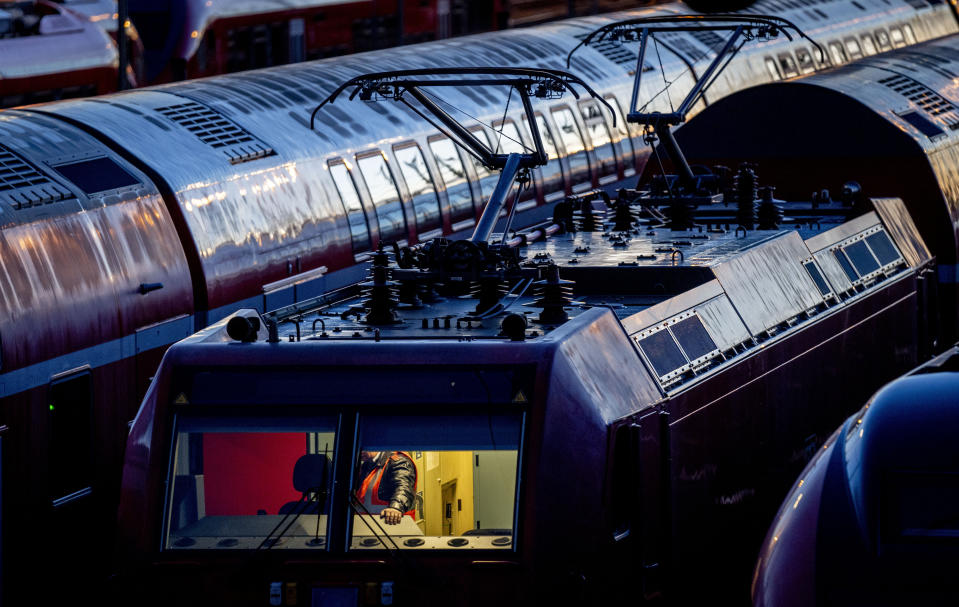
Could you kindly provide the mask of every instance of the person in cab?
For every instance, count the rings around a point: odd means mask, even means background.
[[[416,485],[416,469],[410,455],[400,451],[361,451],[360,485],[356,492],[356,496],[370,514],[378,514],[387,524],[395,525],[401,522],[403,514],[414,515],[413,508]]]

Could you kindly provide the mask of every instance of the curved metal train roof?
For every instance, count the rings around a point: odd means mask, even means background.
[[[308,112],[338,84],[359,73],[414,67],[504,64],[563,68],[567,52],[599,25],[627,17],[687,11],[682,5],[665,5],[633,11],[571,20],[529,29],[497,32],[119,93],[102,97],[34,106],[30,110],[61,117],[107,139],[172,193],[195,244],[208,285],[251,283],[238,289],[257,293],[265,282],[263,270],[292,258],[303,258],[305,271],[323,264],[321,252],[350,246],[334,223],[339,202],[325,173],[328,157],[349,157],[358,152],[406,140],[422,141],[435,132],[401,105],[385,102],[369,106],[357,102],[328,104],[317,116],[318,129],[308,131]],[[757,12],[776,12],[823,37],[909,22],[916,38],[928,37],[956,31],[956,22],[947,5],[916,7],[905,0],[827,0],[812,10],[788,8],[775,0],[765,0],[752,7]],[[631,48],[603,45],[578,51],[570,68],[603,94],[613,93],[624,103],[630,94],[635,59]],[[691,85],[690,69],[700,69],[708,64],[709,48],[719,42],[701,32],[670,34],[669,47],[657,54],[675,89]],[[772,77],[765,64],[769,56],[799,48],[780,37],[743,52],[730,69],[733,73],[707,93],[711,100]],[[486,124],[503,117],[501,102],[475,89],[450,98],[456,107]],[[651,109],[668,110],[675,95],[662,93],[663,83],[652,76],[645,79],[641,98],[652,99]],[[230,302],[211,301],[211,306]]]

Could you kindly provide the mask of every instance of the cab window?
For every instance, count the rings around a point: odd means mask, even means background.
[[[572,188],[574,192],[581,192],[591,187],[590,179],[589,164],[582,135],[571,110],[566,107],[552,109],[552,114],[557,127],[563,144],[570,169]]]
[[[474,212],[472,196],[464,166],[455,144],[448,138],[431,140],[429,145],[439,170],[441,180],[445,188],[451,211],[451,220],[454,224],[454,231],[461,228],[455,226],[456,222],[466,221],[471,224]]]
[[[510,414],[403,416],[364,416],[360,421],[356,468],[351,496],[353,519],[350,544],[353,550],[386,549],[395,543],[401,549],[460,549],[511,549],[516,511],[518,457],[522,415]]]
[[[177,419],[171,457],[163,548],[167,550],[198,549],[204,550],[297,549],[325,549],[330,489],[332,485],[331,460],[336,435],[334,418],[227,418],[220,416],[215,418],[185,417]]]
[[[421,150],[418,145],[414,144],[393,149],[411,198],[415,217],[417,233],[421,239],[431,237],[427,232],[440,228],[441,222],[439,202],[433,182]]]
[[[407,235],[407,226],[399,194],[391,172],[382,153],[378,152],[372,155],[358,157],[357,162],[373,202],[378,224],[380,242],[395,242],[405,239]]]
[[[371,247],[371,243],[367,219],[357,192],[355,184],[344,162],[340,161],[329,163],[330,174],[333,179],[335,187],[346,212],[350,226],[353,252],[357,254],[369,251]]]

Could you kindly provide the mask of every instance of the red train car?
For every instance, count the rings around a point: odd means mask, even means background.
[[[117,52],[109,36],[86,17],[59,4],[46,1],[0,3],[0,108],[39,102],[100,94],[116,90],[117,80]]]

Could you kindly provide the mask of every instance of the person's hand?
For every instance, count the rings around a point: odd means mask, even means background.
[[[381,517],[387,524],[394,525],[400,523],[403,515],[399,510],[392,508],[386,508],[381,512]]]

